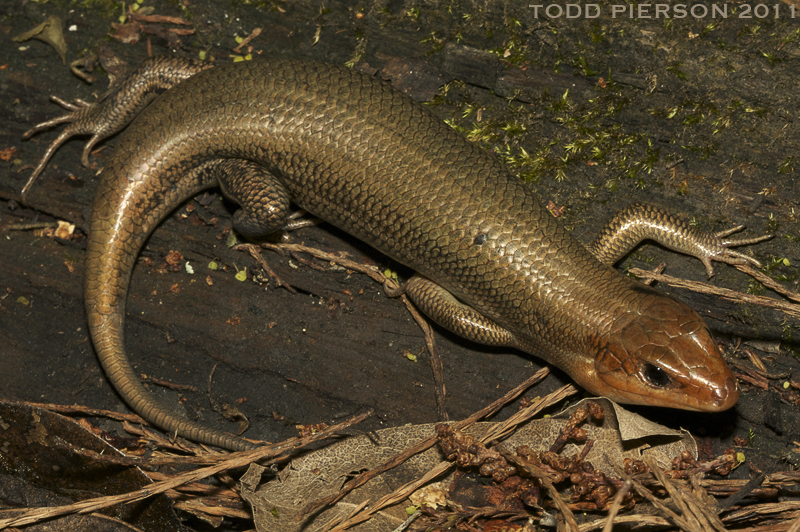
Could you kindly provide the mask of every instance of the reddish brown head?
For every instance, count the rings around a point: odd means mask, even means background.
[[[739,400],[738,384],[721,355],[705,323],[696,313],[684,304],[646,289],[646,292],[631,305],[632,310],[612,323],[610,330],[604,338],[597,338],[597,352],[594,362],[595,378],[589,383],[580,383],[592,392],[623,403],[643,404],[699,411],[716,412],[728,409]]]

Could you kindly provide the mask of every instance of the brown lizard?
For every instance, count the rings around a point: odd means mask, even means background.
[[[247,441],[176,416],[153,399],[132,370],[124,347],[124,317],[129,281],[137,255],[147,236],[176,206],[205,188],[216,186],[242,207],[233,218],[236,229],[246,235],[261,235],[280,229],[292,202],[366,242],[418,273],[402,289],[435,321],[465,337],[484,344],[516,347],[562,368],[585,389],[618,401],[717,412],[735,405],[740,391],[703,320],[691,308],[618,273],[610,266],[643,239],[653,239],[670,248],[698,257],[712,275],[711,261],[758,264],[757,260],[728,248],[770,238],[724,239],[738,228],[714,235],[697,231],[659,208],[636,204],[617,214],[588,249],[571,237],[542,206],[532,191],[492,156],[471,143],[417,103],[380,80],[343,67],[286,59],[215,66],[186,60],[155,58],[143,64],[121,88],[96,105],[66,105],[73,112],[33,128],[25,137],[55,124],[69,123],[39,164],[25,192],[59,145],[73,134],[92,134],[82,157],[86,165],[90,148],[131,122],[103,169],[93,209],[86,259],[85,299],[91,334],[100,360],[113,385],[134,410],[159,427],[197,441],[231,449],[251,448]],[[158,91],[170,89],[147,106]]]

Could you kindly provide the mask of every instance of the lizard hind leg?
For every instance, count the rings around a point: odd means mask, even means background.
[[[186,58],[164,57],[154,57],[145,61],[119,85],[112,88],[95,103],[88,103],[80,99],[70,102],[51,95],[51,99],[69,112],[63,115],[36,125],[25,133],[22,138],[26,140],[40,132],[62,124],[67,124],[60,134],[49,146],[32,173],[22,191],[21,196],[24,202],[34,183],[54,154],[65,141],[75,136],[92,135],[83,150],[81,160],[84,167],[89,167],[89,155],[96,144],[123,129],[146,107],[160,94],[199,72],[213,67],[212,63],[205,63]]]
[[[215,167],[209,169],[215,171],[224,195],[241,206],[235,213],[233,219],[234,228],[245,237],[253,238],[271,234],[283,228],[285,223],[289,219],[290,205],[289,195],[279,180],[259,164],[247,160],[231,159],[224,159],[212,163]]]
[[[396,289],[385,288],[388,297],[395,297],[404,293],[413,301],[415,305],[434,321],[443,327],[466,339],[485,345],[496,346],[518,347],[518,342],[512,333],[489,319],[473,308],[459,301],[447,290],[433,281],[417,274],[400,287]]]
[[[50,98],[72,112],[48,121],[41,123],[24,133],[23,140],[27,140],[40,131],[62,124],[69,124],[49,146],[27,181],[21,192],[21,196],[24,201],[36,180],[60,146],[72,137],[77,135],[92,134],[90,140],[85,144],[82,154],[82,165],[89,167],[88,155],[96,144],[108,135],[101,131],[99,127],[95,128],[89,122],[88,116],[92,110],[92,105],[78,99],[79,104],[69,103],[54,96]]]

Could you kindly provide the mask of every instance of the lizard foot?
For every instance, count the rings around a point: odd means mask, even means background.
[[[64,142],[73,136],[85,134],[93,134],[84,147],[81,161],[84,166],[90,167],[88,158],[91,151],[97,143],[109,134],[104,134],[103,128],[99,126],[95,127],[92,112],[96,106],[78,98],[72,103],[55,96],[51,96],[51,100],[59,104],[70,112],[56,118],[38,124],[23,134],[22,139],[26,140],[39,132],[61,124],[69,124],[49,146],[23,188],[21,194],[23,201],[34,183],[53,155]]]
[[[743,253],[730,249],[730,248],[758,243],[772,238],[776,235],[770,233],[762,236],[736,239],[724,239],[732,234],[736,233],[745,229],[745,225],[739,225],[730,229],[710,235],[709,241],[710,247],[703,247],[704,254],[697,256],[705,266],[707,277],[711,278],[715,273],[710,261],[718,261],[733,265],[739,265],[750,264],[760,269],[762,266],[760,262],[754,258]]]

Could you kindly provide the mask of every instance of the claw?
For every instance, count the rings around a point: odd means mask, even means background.
[[[70,111],[79,111],[83,108],[88,107],[89,104],[82,100],[78,99],[75,100],[74,103],[62,99],[57,96],[51,96],[51,100],[58,104],[62,107]]]
[[[726,240],[722,242],[722,245],[728,247],[735,247],[745,245],[749,245],[764,241],[772,238],[776,235],[771,233],[764,235],[758,237],[753,237],[744,239],[730,240]]]
[[[42,172],[53,155],[62,144],[73,135],[72,129],[68,127],[52,142],[27,181],[21,192],[21,200],[25,204],[27,194],[38,177]],[[37,131],[47,124],[51,123],[61,123],[65,121],[57,118],[58,122],[52,120],[48,122],[37,125],[33,129],[26,132],[23,138],[28,138]]]
[[[716,233],[713,235],[717,238],[723,238],[728,236],[734,233],[744,230],[746,226],[744,225],[739,225],[730,229]]]
[[[71,114],[67,114],[38,124],[23,134],[22,139],[26,140],[35,134],[41,131],[63,123],[71,122],[72,118]]]
[[[762,267],[761,263],[753,257],[728,248],[758,243],[773,238],[775,235],[771,233],[757,237],[737,239],[725,240],[716,243],[719,249],[705,257],[699,257],[706,268],[707,277],[710,278],[714,275],[714,271],[711,265],[711,259],[733,265],[737,265],[750,264],[759,269]],[[729,236],[744,229],[745,225],[740,225],[733,228],[713,234],[718,239]]]
[[[704,257],[699,257],[704,266],[706,271],[707,279],[711,279],[715,274],[715,272],[710,260],[709,256],[702,256]]]
[[[101,141],[103,137],[95,133],[89,140],[84,147],[81,158],[81,162],[83,166],[87,168],[91,168],[91,164],[89,161],[89,156],[92,151],[97,143]]]

